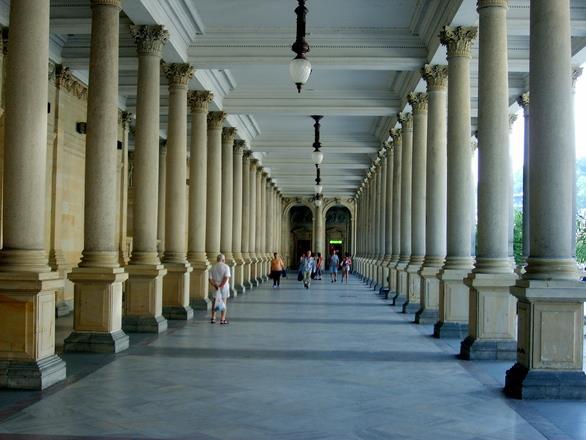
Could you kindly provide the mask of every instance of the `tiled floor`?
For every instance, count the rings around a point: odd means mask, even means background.
[[[586,403],[564,402],[524,402],[505,399],[501,391],[504,372],[510,363],[461,362],[454,357],[457,341],[437,341],[430,337],[431,327],[411,325],[408,315],[403,315],[354,278],[347,287],[327,281],[314,282],[309,292],[287,277],[279,291],[266,285],[234,300],[229,306],[231,323],[227,326],[211,325],[203,314],[197,314],[195,322],[171,323],[169,332],[160,336],[132,335],[132,349],[118,355],[65,354],[70,376],[67,381],[42,393],[0,391],[0,439],[88,440],[97,438],[204,439],[452,439],[586,439]]]

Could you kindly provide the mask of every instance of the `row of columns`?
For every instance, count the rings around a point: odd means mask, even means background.
[[[391,140],[374,162],[356,196],[359,220],[357,270],[368,284],[382,291],[406,313],[415,311],[415,323],[433,323],[435,338],[461,338],[460,358],[468,360],[515,360],[514,366],[506,374],[505,394],[519,398],[586,398],[586,378],[583,369],[583,319],[586,290],[579,281],[573,248],[575,213],[575,153],[573,122],[569,2],[532,1],[530,48],[531,119],[529,123],[529,95],[523,95],[519,100],[525,111],[524,253],[527,257],[525,271],[516,269],[509,251],[512,180],[509,145],[507,42],[507,0],[478,0],[479,27],[445,27],[438,36],[447,49],[447,65],[426,65],[420,72],[427,85],[426,93],[410,93],[407,98],[413,112],[398,114],[399,127],[391,130]],[[472,250],[473,200],[470,98],[470,69],[471,47],[479,30],[477,239],[475,257]]]
[[[161,64],[161,51],[170,34],[161,26],[131,26],[130,31],[137,44],[138,75],[133,182],[133,252],[126,267],[119,241],[116,193],[118,118],[118,70],[119,0],[91,0],[92,20],[87,121],[84,221],[84,247],[80,264],[68,276],[74,284],[74,330],[65,341],[65,351],[116,353],[129,347],[127,332],[164,332],[168,319],[191,320],[194,309],[208,309],[208,269],[221,251],[232,269],[232,294],[238,295],[266,280],[272,252],[279,250],[282,196],[276,185],[242,140],[236,139],[236,129],[223,127],[226,115],[222,112],[207,112],[212,96],[211,92],[188,90],[194,69],[188,64]],[[9,43],[7,76],[5,166],[4,243],[0,261],[0,291],[4,299],[0,307],[0,367],[0,387],[42,389],[66,378],[66,365],[55,353],[55,290],[64,285],[58,273],[51,270],[44,245],[45,189],[47,133],[49,1],[25,0],[10,4],[11,37]],[[169,83],[168,139],[161,149],[159,139],[161,69]],[[187,142],[189,109],[191,113],[189,175]],[[36,87],[20,87],[23,81]]]

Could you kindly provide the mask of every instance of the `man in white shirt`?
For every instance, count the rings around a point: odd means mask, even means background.
[[[225,264],[225,258],[223,254],[219,254],[217,257],[217,263],[213,265],[209,272],[209,281],[213,288],[212,292],[213,294],[211,316],[211,323],[215,323],[216,305],[221,311],[221,315],[220,324],[229,324],[226,319],[227,307],[227,300],[230,296],[230,286],[229,282],[231,275],[229,266]],[[221,307],[222,302],[224,306]]]

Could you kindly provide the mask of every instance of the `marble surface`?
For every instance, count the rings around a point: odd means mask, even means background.
[[[204,312],[197,312],[194,322],[170,322],[170,331],[161,335],[131,335],[131,349],[118,355],[64,354],[69,374],[67,381],[42,392],[0,391],[0,439],[92,439],[96,438],[201,439],[496,439],[586,439],[586,404],[573,402],[525,402],[506,399],[501,391],[508,362],[467,362],[456,359],[460,341],[436,340],[431,337],[432,327],[411,324],[413,316],[405,315],[353,277],[348,286],[326,280],[313,282],[309,291],[289,276],[278,290],[264,285],[231,301],[229,305],[229,325],[210,324]],[[59,323],[65,334],[68,318]]]

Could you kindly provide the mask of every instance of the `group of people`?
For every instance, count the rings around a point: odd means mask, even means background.
[[[321,280],[323,261],[321,253],[317,252],[317,258],[314,258],[311,251],[307,251],[305,255],[300,258],[298,280],[303,282],[305,288],[309,289],[312,279]],[[351,270],[352,262],[349,253],[345,254],[341,261],[336,250],[332,250],[329,261],[329,270],[331,278],[331,282],[334,283],[338,281],[337,276],[339,269],[342,273],[342,282],[346,281],[346,285],[348,282],[348,277]]]
[[[211,324],[215,323],[217,313],[220,312],[220,324],[224,325],[228,324],[227,315],[227,302],[230,295],[230,282],[231,274],[229,266],[225,262],[225,255],[219,254],[216,262],[209,271],[209,282],[212,287],[211,292],[212,309],[211,310]],[[317,258],[314,258],[311,251],[307,251],[300,259],[298,280],[303,281],[305,289],[309,289],[312,279],[321,280],[322,273],[323,259],[321,253],[317,253]],[[342,273],[342,281],[348,283],[348,277],[351,270],[352,262],[349,253],[345,254],[341,261],[336,250],[333,250],[330,256],[329,263],[329,269],[332,284],[337,282],[337,274],[340,269]],[[271,263],[271,277],[273,281],[273,288],[279,288],[281,277],[286,275],[286,270],[285,265],[281,257],[275,252]]]

